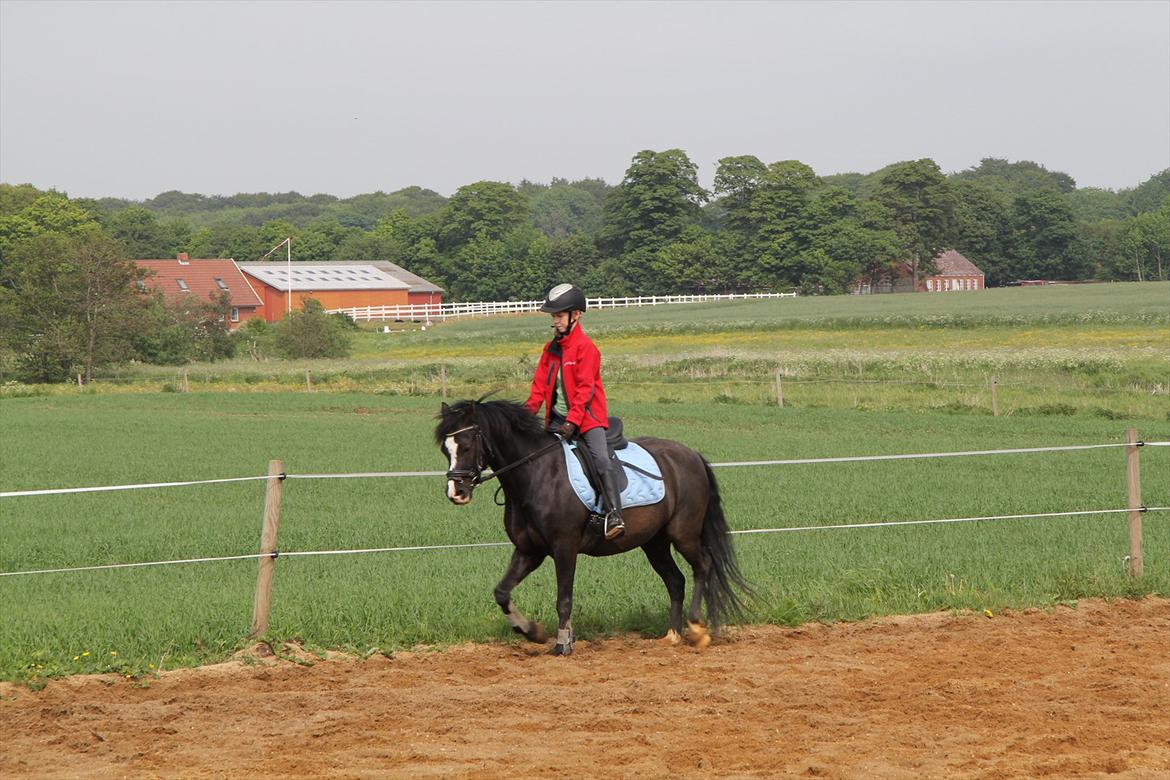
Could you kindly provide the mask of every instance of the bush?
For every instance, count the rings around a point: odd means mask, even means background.
[[[291,313],[273,327],[275,334],[275,347],[279,355],[289,358],[332,358],[347,357],[351,351],[350,335],[336,316],[326,314],[321,303],[314,299],[305,299],[302,311]]]
[[[230,307],[230,300],[224,292],[219,298],[205,302],[189,302],[184,306],[168,303],[159,295],[155,296],[148,310],[144,329],[139,333],[135,346],[142,359],[150,363],[166,365],[181,365],[196,360],[212,362],[235,355],[235,343],[228,328],[227,313]]]

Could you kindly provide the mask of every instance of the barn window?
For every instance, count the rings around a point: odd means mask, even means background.
[[[230,316],[232,322],[239,322],[239,311],[238,307],[231,307]]]
[[[184,279],[180,278],[176,280],[178,286],[181,291],[185,292],[189,292],[189,288],[187,284]]]
[[[221,277],[215,277],[215,282],[217,286],[220,289],[225,291],[229,289],[228,285],[225,283]]]
[[[135,282],[137,289],[143,291],[147,288],[146,287],[144,280],[138,278]]]

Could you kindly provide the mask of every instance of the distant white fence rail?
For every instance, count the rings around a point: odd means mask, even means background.
[[[440,303],[336,308],[327,311],[343,314],[355,321],[394,320],[426,321],[443,320],[460,317],[489,316],[503,314],[529,313],[538,311],[543,300],[527,301]],[[590,310],[739,300],[795,298],[798,294],[794,291],[786,293],[754,293],[620,297],[586,299]]]

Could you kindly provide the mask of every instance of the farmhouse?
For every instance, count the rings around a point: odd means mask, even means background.
[[[940,292],[974,290],[981,290],[985,288],[984,273],[969,260],[956,250],[950,249],[939,254],[934,260],[937,273],[920,278],[916,290],[914,287],[912,270],[908,264],[901,263],[896,266],[894,276],[874,282],[868,281],[855,282],[852,292],[858,294],[901,292]]]
[[[145,288],[160,291],[168,303],[180,305],[193,302],[208,303],[221,293],[228,293],[231,305],[229,327],[233,330],[251,318],[263,316],[263,301],[232,259],[189,259],[187,253],[180,253],[175,259],[140,259],[134,261],[136,265],[151,272],[143,281]]]
[[[946,291],[979,290],[984,289],[984,273],[969,260],[957,251],[952,249],[940,254],[934,261],[939,273],[920,280],[919,291],[935,292]]]
[[[239,264],[240,269],[257,288],[263,300],[266,320],[270,322],[281,319],[289,309],[300,309],[306,299],[316,299],[327,309],[374,306],[407,305],[411,285],[371,263],[309,263],[251,262]]]

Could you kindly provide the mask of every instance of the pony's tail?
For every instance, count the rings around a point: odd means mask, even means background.
[[[709,497],[701,533],[701,546],[703,554],[710,562],[710,572],[705,589],[708,622],[713,632],[723,617],[742,617],[745,607],[742,597],[750,598],[754,595],[752,587],[740,571],[722,506],[718,485],[709,463],[703,459],[709,484]]]

